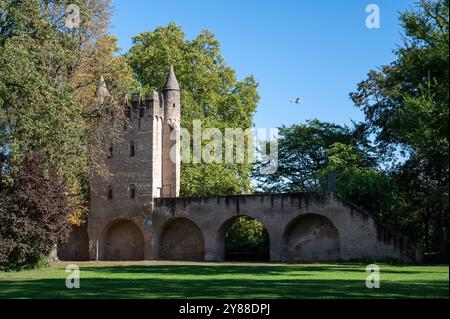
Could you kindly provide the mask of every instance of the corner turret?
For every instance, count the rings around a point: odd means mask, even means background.
[[[96,94],[96,98],[98,103],[102,105],[106,101],[104,100],[110,97],[111,97],[108,91],[105,80],[104,79],[102,75],[99,80],[99,83],[97,87]]]
[[[173,66],[170,66],[168,74],[165,85],[163,91],[170,90],[180,91],[179,85],[174,71]]]
[[[162,197],[178,197],[180,188],[180,118],[181,114],[180,95],[180,89],[172,65],[169,69],[164,89],[163,90],[164,116],[164,120],[162,134],[162,144],[163,148],[162,159]]]

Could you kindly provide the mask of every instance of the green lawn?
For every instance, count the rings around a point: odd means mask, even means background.
[[[54,264],[49,267],[36,270],[18,272],[0,273],[0,298],[449,298],[449,270],[447,266],[400,266],[380,265],[381,285],[380,289],[367,289],[365,285],[365,265],[345,264],[261,265],[235,265],[199,264],[195,265],[127,264],[122,265],[89,263],[80,265],[81,277],[81,289],[66,289],[65,284],[66,273],[64,264]]]

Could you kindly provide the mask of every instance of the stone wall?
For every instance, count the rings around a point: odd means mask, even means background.
[[[142,233],[138,227],[133,222],[126,220],[117,220],[106,228],[102,234],[99,250],[99,260],[144,260],[144,238]]]
[[[193,198],[165,198],[155,199],[153,231],[158,232],[158,227],[169,218],[180,217],[187,218],[197,225],[201,231],[205,240],[205,260],[224,260],[224,235],[230,223],[236,216],[245,215],[261,221],[268,232],[270,240],[270,256],[272,261],[281,260],[348,260],[369,257],[376,259],[395,258],[406,261],[414,261],[418,259],[418,250],[408,242],[406,238],[377,222],[366,212],[345,202],[334,193],[293,193],[289,194],[271,194],[231,196],[217,196]],[[153,243],[158,246],[160,242]]]
[[[89,238],[86,229],[82,226],[76,226],[74,225],[70,234],[70,236],[67,242],[57,247],[57,256],[59,260],[66,261],[81,261],[89,259]]]
[[[159,239],[160,249],[159,259],[168,260],[204,260],[204,239],[201,231],[191,220],[184,218],[174,218],[166,223]]]
[[[338,231],[331,221],[327,218],[316,214],[302,214],[287,226],[284,234],[286,247],[285,255],[285,259],[291,261],[319,261],[340,260],[340,244]]]
[[[98,260],[127,260],[150,259],[183,260],[225,260],[225,234],[228,228],[237,217],[243,215],[259,220],[267,231],[270,241],[270,260],[275,261],[326,261],[349,260],[369,257],[378,260],[393,258],[409,262],[420,262],[420,250],[409,242],[406,238],[378,222],[366,212],[346,202],[334,193],[294,193],[290,194],[267,194],[232,196],[214,196],[194,198],[155,198],[151,210],[143,211],[138,208],[131,210],[127,219],[120,215],[121,210],[109,207],[111,214],[95,219],[90,217],[94,222],[89,227],[91,259]]]

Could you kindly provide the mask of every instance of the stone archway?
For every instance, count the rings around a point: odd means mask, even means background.
[[[89,239],[85,227],[73,225],[68,241],[64,244],[58,245],[57,250],[57,256],[59,260],[64,261],[85,261],[89,260]]]
[[[167,222],[165,226],[163,227],[160,238],[160,258],[164,260],[188,260],[193,261],[197,260],[201,261],[204,260],[204,238],[202,232],[196,224],[190,220],[185,218],[176,218]]]
[[[101,249],[100,254],[100,260],[124,260],[122,261],[140,260],[144,260],[144,238],[142,233],[138,226],[129,220],[119,220],[113,222],[107,226],[102,235],[100,246]]]
[[[284,234],[286,259],[290,261],[331,261],[340,259],[340,244],[338,231],[332,222],[327,217],[316,214],[305,214],[296,218],[287,225]]]
[[[217,239],[218,255],[220,260],[237,261],[270,261],[270,238],[267,229],[263,223],[259,220],[246,215],[239,215],[228,219],[221,224],[217,233]],[[261,247],[253,247],[247,244],[235,246],[227,240],[227,233],[235,224],[238,219],[245,219],[249,221],[256,221],[261,224],[262,230],[262,236],[265,240],[261,243]]]

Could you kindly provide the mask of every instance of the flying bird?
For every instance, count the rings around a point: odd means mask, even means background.
[[[301,102],[299,98],[298,97],[294,99],[291,99],[290,101],[291,103],[300,104]]]

